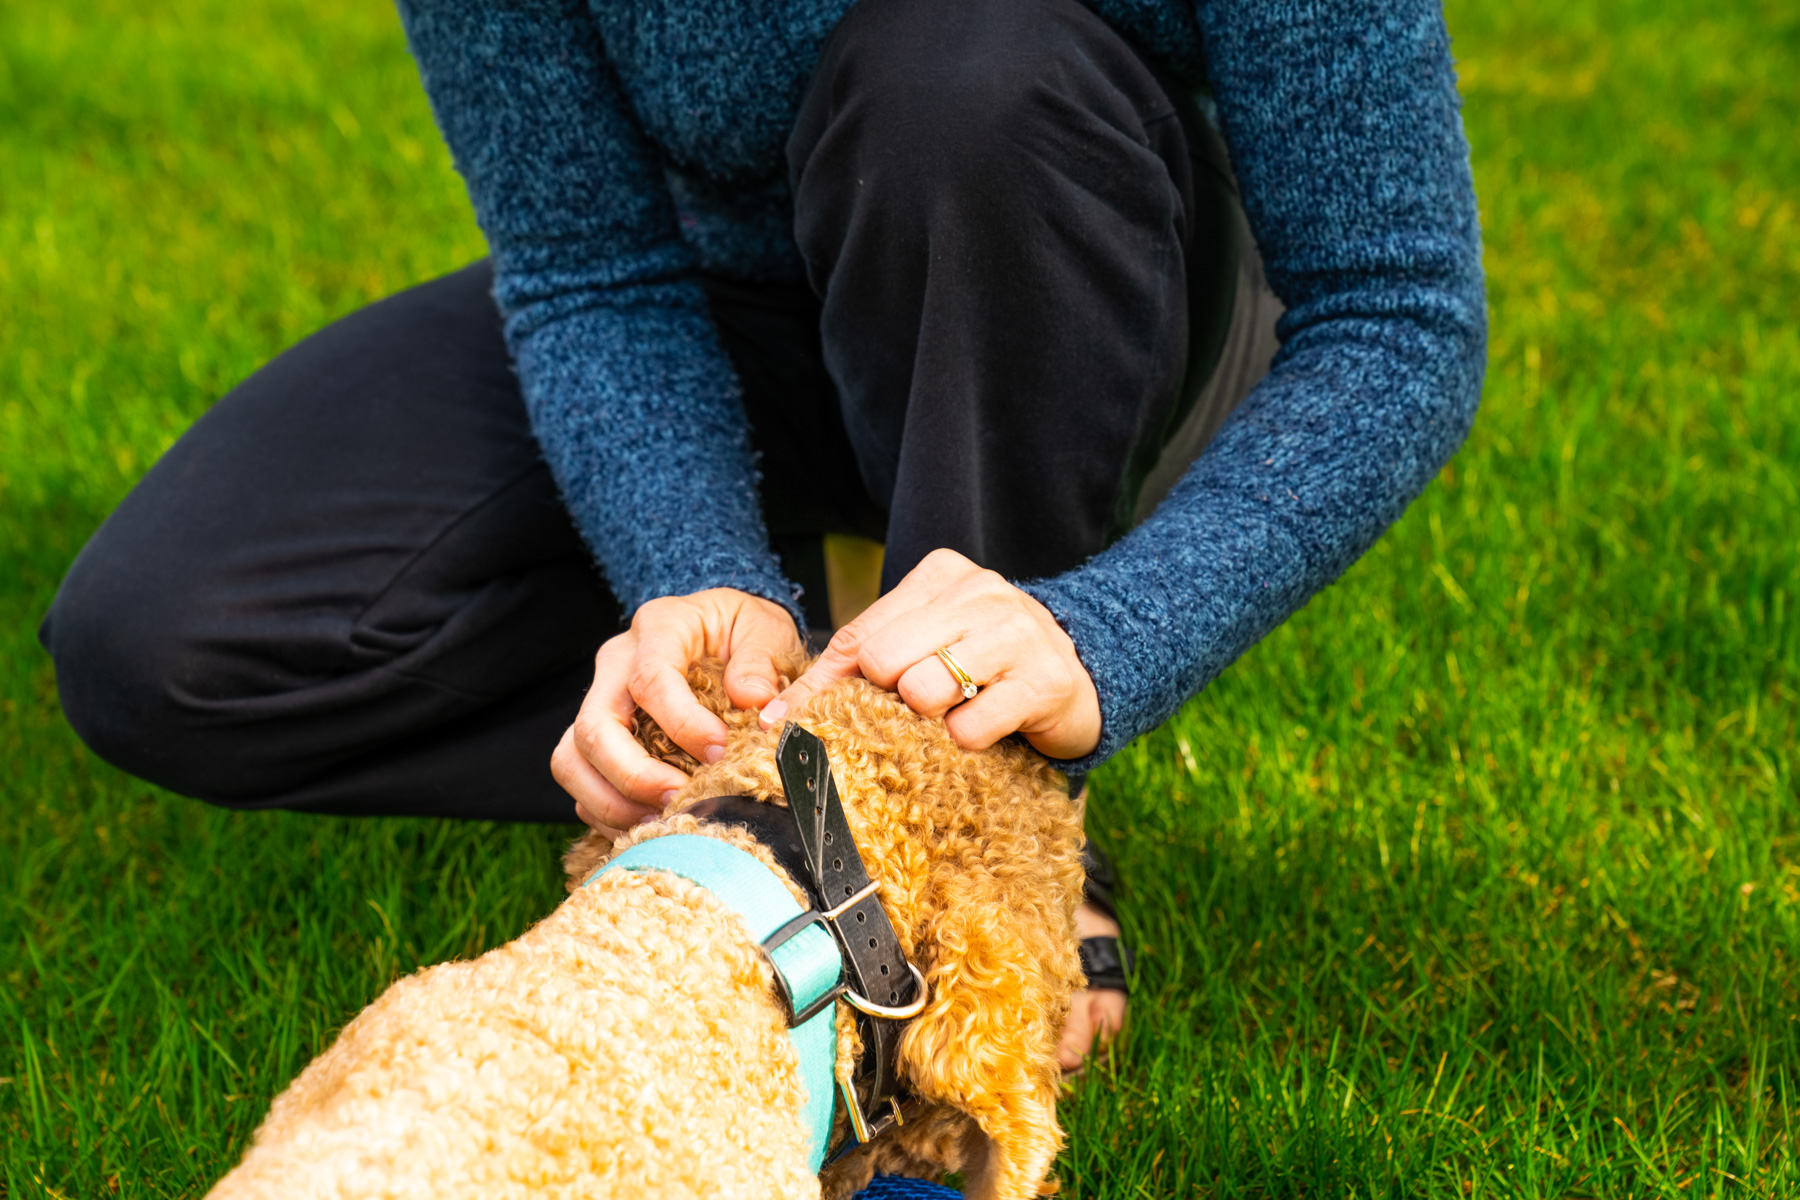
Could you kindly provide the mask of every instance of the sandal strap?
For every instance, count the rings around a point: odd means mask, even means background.
[[[1081,965],[1090,990],[1116,990],[1129,995],[1129,977],[1134,971],[1134,954],[1121,938],[1114,936],[1095,936],[1081,940],[1078,947]],[[1085,872],[1084,900],[1114,920],[1118,920],[1114,897],[1118,884],[1111,862],[1091,839],[1083,843],[1082,855]]]
[[[1081,966],[1090,990],[1116,990],[1129,995],[1129,978],[1134,968],[1134,956],[1129,948],[1121,939],[1111,936],[1095,936],[1081,940],[1078,947]]]

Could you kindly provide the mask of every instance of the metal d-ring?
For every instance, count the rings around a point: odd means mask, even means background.
[[[857,1010],[871,1016],[893,1020],[908,1020],[922,1012],[928,1000],[926,981],[917,967],[908,960],[906,965],[911,972],[917,985],[918,995],[915,1001],[901,1007],[889,1007],[876,1004],[859,995],[852,989],[845,988],[842,998]]]

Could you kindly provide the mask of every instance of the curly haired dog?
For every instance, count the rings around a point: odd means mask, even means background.
[[[879,1171],[928,1176],[961,1171],[968,1196],[1010,1199],[1055,1191],[1048,1174],[1063,1137],[1056,1118],[1057,1039],[1073,993],[1082,984],[1073,921],[1083,890],[1080,819],[1061,776],[1028,749],[1008,741],[980,753],[959,749],[943,727],[859,679],[836,685],[792,715],[825,741],[851,830],[906,954],[925,974],[929,1000],[899,1042],[899,1074],[926,1110],[814,1176],[800,1113],[805,1092],[770,966],[741,920],[709,891],[667,872],[593,871],[625,846],[674,833],[701,833],[747,849],[778,875],[804,909],[807,895],[742,828],[702,822],[680,810],[711,796],[733,794],[781,802],[773,732],[726,703],[717,662],[696,667],[689,682],[731,729],[724,758],[708,766],[691,761],[640,713],[641,740],[693,777],[663,817],[639,827],[617,846],[591,832],[566,855],[571,896],[521,937],[472,961],[436,965],[392,985],[275,1100],[243,1161],[209,1193],[214,1200],[272,1197],[700,1197],[849,1197]],[[840,1056],[860,1051],[856,1024],[842,1003],[836,1017]]]

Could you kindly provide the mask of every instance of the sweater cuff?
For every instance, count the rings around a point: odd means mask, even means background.
[[[1071,776],[1090,773],[1144,731],[1136,727],[1133,713],[1137,678],[1128,638],[1120,635],[1128,627],[1129,615],[1120,610],[1109,620],[1102,605],[1096,605],[1095,587],[1085,585],[1078,571],[1060,576],[1021,583],[1016,585],[1043,604],[1071,639],[1079,659],[1096,687],[1102,721],[1100,739],[1092,753],[1076,759],[1050,759],[1053,766]]]

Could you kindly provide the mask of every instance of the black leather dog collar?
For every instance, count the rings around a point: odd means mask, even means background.
[[[840,1066],[839,1083],[855,1135],[830,1155],[829,1162],[902,1120],[896,1052],[907,1018],[869,1010],[910,1010],[921,997],[922,980],[907,960],[850,831],[822,740],[792,721],[785,728],[777,748],[777,762],[788,804],[787,809],[739,795],[702,799],[685,811],[701,819],[741,826],[766,847],[795,881],[812,894],[816,908],[837,940],[848,971],[846,1000],[856,1011],[865,1052],[848,1072]]]
[[[907,960],[853,839],[834,781],[824,743],[808,729],[790,721],[777,745],[777,767],[818,888],[821,905],[833,918],[828,922],[844,953],[853,985],[845,997],[858,1012],[859,1027],[867,1050],[850,1074],[839,1081],[860,1143],[901,1119],[898,1104],[897,1046],[905,1027],[905,1016],[872,1010],[904,1008],[923,998],[923,980]]]
[[[683,811],[701,820],[742,827],[757,841],[767,848],[791,878],[810,895],[816,908],[818,898],[806,852],[789,809],[746,796],[724,795],[698,801]]]

